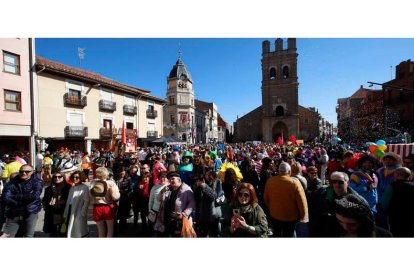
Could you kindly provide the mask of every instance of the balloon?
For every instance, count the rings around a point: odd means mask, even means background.
[[[377,147],[379,148],[378,149],[382,151],[385,151],[387,149],[387,145],[381,145]]]
[[[378,149],[378,146],[374,144],[375,145],[371,145],[370,144],[369,149],[371,153],[375,153]]]
[[[377,141],[376,142],[377,147],[378,146],[384,145],[387,143],[383,140],[379,140]]]
[[[377,150],[375,153],[375,154],[377,158],[381,158],[385,153],[385,152],[381,150]]]

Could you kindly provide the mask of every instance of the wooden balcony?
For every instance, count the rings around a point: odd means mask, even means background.
[[[113,129],[111,128],[106,128],[102,127],[104,128],[100,128],[99,132],[100,136],[100,139],[104,140],[108,140],[112,139],[112,138]]]
[[[67,93],[65,93],[64,96],[64,106],[78,107],[82,108],[86,106],[87,106],[87,97],[85,96],[80,97],[76,96],[70,95]]]

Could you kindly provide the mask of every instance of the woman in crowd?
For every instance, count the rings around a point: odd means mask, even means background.
[[[207,181],[202,178],[195,179],[196,184],[194,192],[194,195],[196,203],[196,209],[197,235],[200,237],[218,237],[220,233],[220,221],[222,214],[220,205],[217,201],[220,196],[224,195],[221,185],[221,181],[211,181],[213,180],[211,176],[215,176],[215,172],[209,170],[208,175],[210,175],[206,177]]]
[[[259,192],[258,196],[260,204],[262,202],[263,198],[264,191],[267,180],[271,177],[275,175],[275,166],[274,162],[271,158],[267,157],[266,157],[262,159],[262,166],[259,177],[260,178],[259,191]]]
[[[378,202],[377,188],[378,182],[378,178],[375,172],[376,170],[376,161],[372,156],[366,155],[361,157],[358,161],[358,169],[350,177],[350,181],[349,186],[365,199],[368,203],[374,215],[376,214],[376,206]]]
[[[240,184],[240,182],[234,169],[230,168],[229,168],[225,171],[223,184],[222,186],[224,193],[226,199],[228,203],[232,203],[236,198],[236,191]]]
[[[251,183],[255,188],[256,189],[256,193],[258,193],[259,186],[260,182],[258,173],[255,169],[255,162],[249,157],[244,157],[244,158],[240,166],[240,170],[243,176],[243,181],[247,183]]]
[[[157,197],[161,190],[169,185],[169,182],[167,176],[167,172],[165,171],[161,171],[158,176],[159,180],[160,178],[160,183],[156,184],[151,188],[148,206],[148,222],[150,231],[154,232],[154,226],[160,207],[160,202]]]
[[[306,178],[302,176],[302,167],[300,163],[296,161],[293,161],[291,167],[291,177],[296,178],[301,184],[304,190],[306,191],[307,187],[307,182]]]
[[[204,162],[200,156],[198,155],[194,157],[194,161],[192,174],[190,178],[190,183],[186,183],[192,188],[196,188],[194,186],[196,183],[196,179],[198,179],[203,178],[206,172],[206,167],[204,166]]]
[[[143,172],[141,175],[140,180],[137,185],[133,188],[134,216],[134,220],[135,222],[135,217],[138,218],[138,212],[141,216],[143,234],[149,234],[147,225],[147,221],[149,200],[150,193],[149,192],[151,188],[150,186],[151,174],[150,172]]]
[[[83,172],[76,171],[71,174],[70,179],[74,184],[70,189],[65,208],[63,215],[67,230],[67,237],[84,237],[88,235],[89,231],[87,221],[87,216],[89,203],[90,199],[89,194],[89,187],[84,183],[87,178]]]
[[[124,234],[126,226],[127,220],[130,216],[131,204],[131,200],[132,186],[131,179],[123,168],[120,168],[116,179],[116,183],[118,187],[120,193],[120,197],[118,205],[117,218],[119,221],[119,225],[118,229],[120,234]]]
[[[265,213],[258,203],[258,200],[253,186],[249,183],[241,183],[236,192],[237,199],[231,206],[227,215],[228,231],[229,236],[234,237],[267,237],[268,225]]]
[[[374,217],[367,202],[360,197],[354,194],[347,194],[342,197],[335,199],[333,206],[335,214],[339,227],[334,228],[337,233],[333,236],[344,237],[390,237],[392,236],[390,232],[386,230],[376,226]]]
[[[69,193],[71,186],[67,184],[62,174],[57,172],[52,178],[50,186],[45,189],[44,196],[42,200],[43,207],[45,211],[44,218],[44,222],[43,231],[49,234],[50,237],[58,237],[60,234],[60,229],[63,222],[63,214],[65,209],[66,203]]]
[[[41,177],[43,181],[43,185],[45,186],[49,186],[51,184],[52,180],[52,169],[51,165],[44,165],[42,169],[41,176]],[[62,175],[62,176],[64,175],[60,174],[58,175]]]
[[[96,171],[97,178],[91,184],[91,194],[93,198],[93,218],[97,225],[99,237],[113,237],[114,229],[114,222],[116,215],[116,207],[115,202],[119,200],[120,196],[119,190],[117,186],[114,181],[108,179],[108,170],[104,167],[99,167]]]

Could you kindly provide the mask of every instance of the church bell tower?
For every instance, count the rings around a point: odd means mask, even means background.
[[[296,38],[288,38],[287,43],[287,48],[284,49],[283,40],[279,38],[275,41],[273,52],[271,49],[271,43],[267,40],[262,42],[262,58],[261,62],[262,70],[262,113],[263,141],[270,142],[274,142],[283,135],[284,141],[288,141],[290,136],[298,137],[299,127],[298,102],[298,90],[297,61],[298,54],[296,47]]]

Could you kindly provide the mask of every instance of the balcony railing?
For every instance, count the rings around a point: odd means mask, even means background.
[[[72,106],[84,108],[87,104],[87,98],[86,96],[78,97],[79,96],[70,95],[67,93],[65,93],[64,96],[64,105],[67,106]]]
[[[137,129],[125,129],[126,138],[127,137],[136,137],[138,136],[137,131]],[[122,128],[118,128],[118,135],[122,135]]]
[[[113,132],[112,128],[100,128],[99,132],[101,140],[102,139],[110,139],[112,138],[112,134]]]
[[[147,138],[157,138],[158,136],[158,131],[147,131]]]
[[[70,138],[84,138],[84,137],[88,136],[88,127],[76,126],[66,126],[64,131],[65,135],[65,137]]]
[[[99,103],[99,108],[100,110],[111,111],[116,111],[116,102],[109,101],[105,100],[100,100]]]
[[[133,115],[137,114],[137,107],[135,106],[128,105],[124,105],[123,108],[123,112],[126,114],[133,114]]]
[[[158,115],[157,111],[155,110],[147,110],[146,112],[147,118],[156,118]]]

